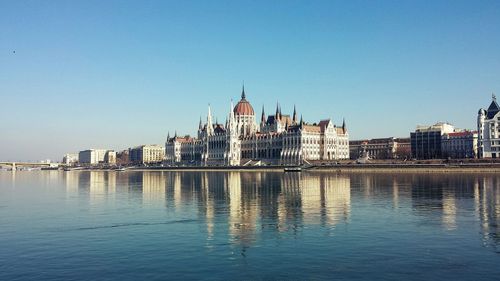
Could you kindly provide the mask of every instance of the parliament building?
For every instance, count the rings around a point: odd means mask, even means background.
[[[165,146],[165,157],[167,164],[176,165],[230,166],[285,165],[293,165],[306,164],[312,161],[332,161],[342,159],[349,159],[349,136],[344,119],[341,126],[334,125],[331,119],[327,119],[311,124],[298,119],[295,107],[292,116],[283,114],[278,103],[274,115],[266,115],[263,107],[259,125],[257,124],[254,110],[247,98],[243,87],[240,101],[233,107],[232,102],[225,124],[214,123],[209,105],[206,123],[200,120],[197,137],[183,136],[168,137]]]

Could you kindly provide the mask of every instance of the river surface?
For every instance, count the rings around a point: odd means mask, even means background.
[[[95,171],[2,171],[0,175],[0,280],[309,280],[500,280],[500,174],[344,174],[312,172],[292,173],[270,172],[189,172],[136,171],[118,172]]]

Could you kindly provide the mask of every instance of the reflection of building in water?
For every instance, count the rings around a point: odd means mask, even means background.
[[[323,224],[334,225],[341,221],[345,221],[349,218],[351,194],[350,185],[350,178],[338,175],[324,174],[308,175],[300,177],[301,203],[303,218],[303,222],[309,224],[314,224],[318,223]]]
[[[396,210],[399,206],[399,184],[395,177],[391,180],[393,180],[392,185],[393,193],[393,205]]]
[[[230,242],[235,246],[240,247],[243,252],[254,243],[258,235],[269,235],[273,233],[298,230],[305,224],[334,225],[349,218],[351,197],[350,188],[350,178],[344,176],[318,173],[302,175],[295,173],[224,172],[186,173],[166,173],[168,187],[166,197],[174,202],[175,208],[178,212],[178,206],[185,206],[193,201],[197,204],[199,217],[206,221],[207,240],[210,241],[222,228],[217,228],[215,218],[227,214],[228,231]]]
[[[453,191],[451,190],[444,190],[443,193],[443,212],[442,219],[444,227],[449,230],[456,229],[456,223],[457,209],[455,195]]]
[[[79,181],[79,172],[65,172],[64,175],[66,187],[66,196],[69,197],[78,195]]]
[[[320,184],[320,178],[317,176],[300,177],[299,183],[299,187],[301,192],[301,208],[303,216],[303,222],[306,224],[315,223],[319,223],[320,215],[320,211],[322,207],[321,196],[322,198],[322,188]]]
[[[431,221],[440,219],[444,228],[451,230],[458,228],[457,221],[457,214],[461,208],[471,208],[465,205],[473,198],[476,206],[481,206],[481,200],[484,199],[484,190],[480,188],[477,177],[469,175],[419,175],[414,177],[412,183],[412,206],[414,211],[424,216]],[[493,178],[488,177],[484,179],[484,185]],[[475,208],[481,213],[480,207]]]
[[[324,192],[322,198],[324,202],[325,210],[325,215],[326,223],[330,225],[334,225],[342,221],[347,221],[349,217],[351,208],[351,199],[350,178],[342,176],[332,175],[326,175],[321,177],[321,184],[323,188]]]
[[[67,181],[74,182],[78,184],[79,188],[79,193],[88,195],[91,203],[97,203],[106,199],[115,194],[116,190],[116,172],[96,171],[83,171],[79,172],[73,171],[66,173]],[[72,172],[78,179],[68,179],[68,177],[72,177]],[[67,187],[68,190],[68,184]]]
[[[105,172],[99,171],[90,171],[89,173],[90,177],[89,182],[89,195],[92,197],[99,197],[105,194],[107,194],[106,193]]]
[[[165,184],[166,180],[164,172],[154,171],[143,171],[142,174],[142,195],[144,205],[165,205]]]
[[[242,174],[238,172],[228,172],[226,175],[226,184],[229,201],[229,215],[228,220],[230,237],[236,242],[236,241],[244,247],[248,246],[255,240],[257,224],[258,223],[259,207],[256,199],[258,196],[258,193],[254,183],[246,184],[244,189],[242,185]]]
[[[301,223],[302,219],[302,213],[301,208],[302,204],[301,195],[301,185],[300,180],[301,178],[300,173],[285,173],[281,178],[280,183],[281,187],[281,191],[278,198],[278,227],[279,231],[286,231],[287,227],[291,227],[295,228]]]
[[[500,245],[500,181],[498,177],[489,177],[480,178],[477,184],[474,185],[474,194],[477,195],[475,202],[477,204],[476,209],[479,215],[484,243],[488,244],[496,248]]]
[[[202,206],[205,206],[204,215],[205,215],[207,236],[209,240],[213,238],[214,234],[214,226],[215,228],[214,221],[215,215],[214,196],[211,195],[209,188],[209,178],[208,173],[204,172],[201,176],[200,181],[200,190],[201,200],[203,200],[203,204],[199,204]]]
[[[174,173],[173,178],[173,186],[174,206],[179,210],[182,205],[182,188],[181,173],[177,172],[178,173]]]

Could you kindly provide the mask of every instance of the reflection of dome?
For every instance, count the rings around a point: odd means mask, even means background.
[[[235,115],[254,115],[254,111],[252,106],[251,105],[246,99],[245,93],[243,88],[241,99],[235,106],[233,111]]]

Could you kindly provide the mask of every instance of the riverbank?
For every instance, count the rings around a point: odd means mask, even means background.
[[[500,164],[494,163],[487,164],[481,163],[479,164],[341,164],[335,165],[313,166],[302,167],[302,172],[334,172],[338,173],[349,172],[358,172],[362,173],[367,172],[393,172],[402,173],[406,172],[439,173],[453,172],[454,173],[500,173]],[[186,166],[182,167],[139,167],[128,169],[136,171],[149,171],[153,170],[158,171],[250,171],[261,172],[266,171],[271,172],[284,172],[285,167],[290,166],[245,166],[227,167],[221,166],[203,167]]]
[[[361,165],[343,165],[323,167],[322,166],[310,168],[310,171],[330,172],[335,171],[339,173],[345,172],[346,173],[364,173],[368,172],[393,173],[500,173],[500,165],[496,164],[465,164],[459,165],[437,164],[365,164]]]

